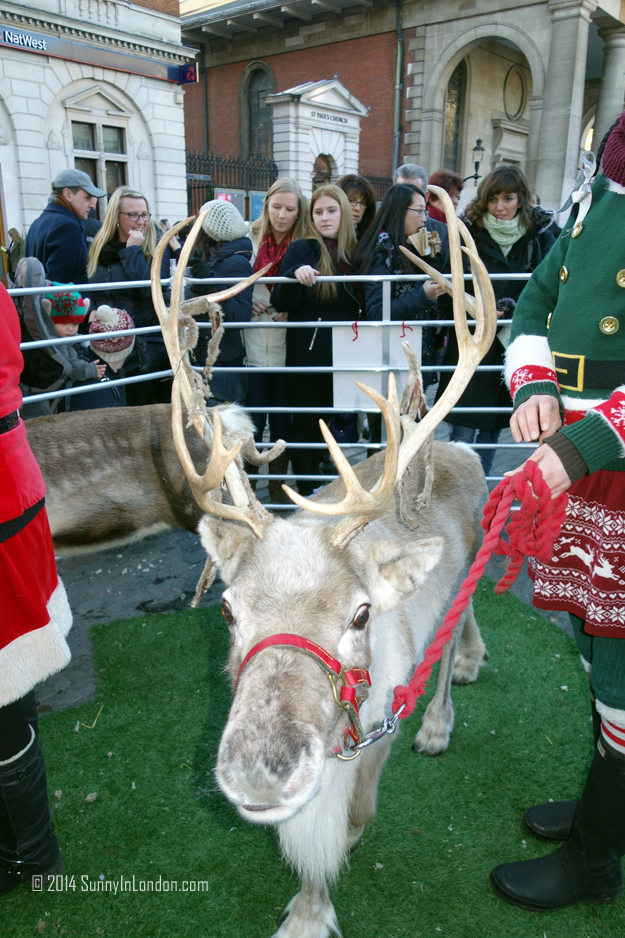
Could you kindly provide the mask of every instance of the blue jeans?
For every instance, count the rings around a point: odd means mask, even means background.
[[[450,431],[450,441],[467,443],[488,444],[494,444],[498,442],[499,436],[501,431],[486,431],[454,424],[448,422],[447,425]],[[496,450],[494,449],[475,449],[482,463],[484,474],[488,476],[490,473]]]

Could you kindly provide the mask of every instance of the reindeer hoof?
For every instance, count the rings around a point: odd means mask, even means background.
[[[470,655],[465,654],[461,651],[456,655],[452,679],[452,683],[456,685],[462,685],[474,682],[478,678],[480,669],[488,659],[489,655],[483,644],[478,655]]]

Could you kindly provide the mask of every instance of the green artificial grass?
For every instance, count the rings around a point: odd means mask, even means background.
[[[283,863],[273,829],[247,825],[217,789],[212,772],[232,693],[223,672],[229,638],[218,606],[202,610],[144,617],[92,629],[100,685],[93,703],[48,717],[39,723],[56,830],[64,855],[65,873],[57,892],[33,893],[24,886],[2,900],[0,935],[10,938],[64,934],[96,938],[268,938],[274,933],[276,916],[298,889],[297,879]],[[434,676],[414,715],[403,726],[381,781],[377,815],[331,894],[345,938],[592,938],[615,938],[625,934],[625,898],[613,906],[584,906],[545,915],[523,912],[502,902],[489,890],[488,873],[496,863],[539,856],[552,849],[521,832],[520,817],[525,807],[539,802],[577,796],[591,757],[588,685],[572,640],[513,596],[494,597],[490,580],[480,581],[474,605],[491,658],[475,684],[452,689],[457,723],[447,752],[436,759],[415,755],[409,748],[435,684]],[[142,881],[176,881],[179,891],[140,892]],[[93,891],[110,887],[134,876],[135,892]],[[207,891],[183,892],[183,881],[205,881]]]

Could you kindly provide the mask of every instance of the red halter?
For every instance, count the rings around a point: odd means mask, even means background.
[[[354,758],[359,754],[359,750],[352,754],[346,756],[348,735],[356,745],[360,742],[364,735],[359,716],[359,704],[368,697],[368,688],[372,684],[367,670],[358,668],[346,670],[339,661],[314,642],[299,635],[288,633],[279,633],[266,638],[255,644],[245,657],[240,667],[235,681],[234,692],[236,693],[242,672],[249,662],[258,652],[271,647],[287,647],[302,652],[314,659],[328,676],[336,704],[347,711],[349,719],[344,735],[343,748],[338,747],[333,751],[339,758],[348,759]]]

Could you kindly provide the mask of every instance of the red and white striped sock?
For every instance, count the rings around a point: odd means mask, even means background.
[[[609,721],[604,717],[602,717],[601,726],[601,734],[609,745],[615,750],[625,755],[625,728],[619,726],[614,723]]]

